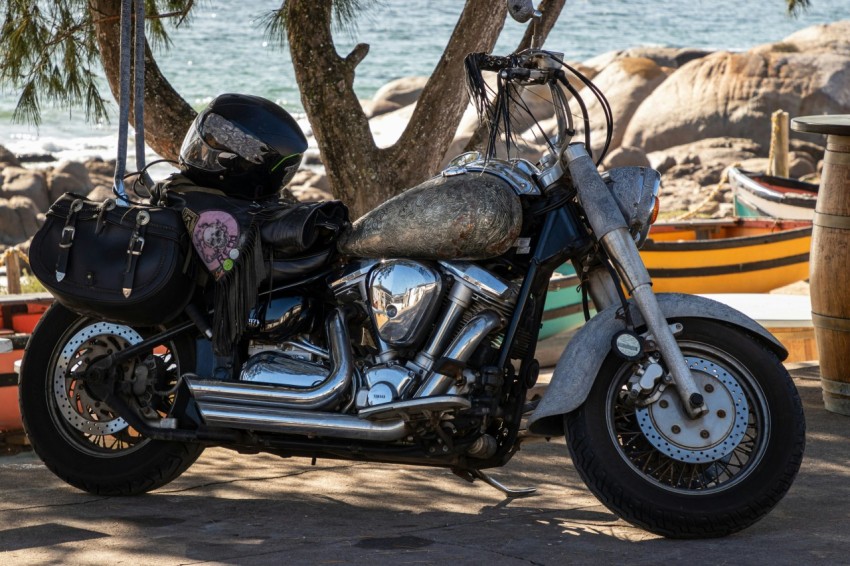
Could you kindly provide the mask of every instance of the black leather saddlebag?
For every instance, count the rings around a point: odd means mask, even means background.
[[[152,325],[166,322],[180,314],[191,297],[194,281],[189,250],[189,238],[179,211],[168,208],[140,206],[127,207],[117,206],[113,200],[96,203],[71,193],[66,193],[51,206],[44,224],[36,234],[31,245],[29,259],[34,274],[62,305],[82,314],[134,325]]]

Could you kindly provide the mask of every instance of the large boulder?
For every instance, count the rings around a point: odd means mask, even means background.
[[[666,80],[671,69],[657,65],[653,60],[641,57],[624,57],[613,61],[598,74],[593,81],[606,97],[611,107],[614,127],[612,140],[609,150],[613,150],[623,145],[624,134],[638,107]],[[590,115],[592,148],[595,155],[601,150],[605,140],[605,121],[602,106],[588,88],[578,92],[583,99]],[[584,131],[579,118],[576,124],[580,132]],[[583,139],[581,133],[577,139]],[[636,144],[624,144],[634,146]]]
[[[667,77],[671,69],[659,66],[648,58],[619,57],[619,52],[611,52],[605,56],[611,59],[595,77],[593,82],[603,93],[611,106],[614,129],[609,152],[622,145],[623,133],[637,108]],[[605,142],[606,124],[602,106],[590,89],[585,88],[578,92],[586,106],[589,116],[591,128],[591,144],[594,156],[600,152]],[[557,133],[557,122],[554,117],[541,121],[539,125],[524,132],[522,138],[531,143],[542,144]],[[574,126],[577,131],[575,141],[584,141],[584,129],[581,116],[575,115]],[[572,110],[577,111],[579,105],[575,105]]]
[[[91,185],[80,180],[79,178],[66,173],[54,173],[50,175],[49,184],[49,198],[52,203],[65,193],[69,192],[85,196],[91,191]]]
[[[53,169],[53,175],[65,174],[76,179],[86,187],[86,191],[90,190],[93,186],[90,174],[85,164],[75,161],[60,161]]]
[[[398,109],[402,107],[399,103],[386,100],[361,99],[360,103],[367,118],[372,118]]]
[[[606,169],[610,169],[618,167],[637,166],[646,167],[650,167],[651,165],[645,153],[639,148],[624,146],[616,149],[609,153],[604,160],[603,164]]]
[[[17,157],[9,150],[3,146],[0,145],[0,165],[5,165],[20,166],[21,164]]]
[[[0,198],[10,198],[16,196],[21,196],[30,199],[40,211],[46,211],[50,204],[47,181],[45,175],[41,172],[14,166],[9,166],[4,168],[0,174]]]
[[[393,80],[381,87],[373,96],[372,100],[376,102],[380,101],[396,103],[400,106],[406,106],[416,102],[424,87],[428,80],[428,77],[420,76],[414,76],[410,77],[405,77]]]
[[[692,142],[699,139],[717,137],[733,137],[748,138],[766,147],[770,144],[770,114],[779,109],[789,112],[791,116],[850,113],[850,34],[843,33],[849,23],[842,22],[829,26],[819,26],[824,40],[818,40],[814,31],[796,34],[779,43],[755,48],[745,53],[718,52],[691,62],[678,69],[639,106],[625,132],[623,143],[644,148],[647,153]]]
[[[40,224],[38,217],[39,211],[34,203],[28,198],[20,196],[14,196],[10,198],[0,198],[0,244],[9,245],[15,245],[25,241],[33,236],[38,229]]]

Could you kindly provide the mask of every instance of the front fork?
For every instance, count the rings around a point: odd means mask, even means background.
[[[619,228],[606,234],[601,243],[612,260],[616,270],[632,296],[663,359],[666,363],[683,406],[691,418],[697,418],[707,413],[708,409],[687,365],[672,331],[660,308],[651,287],[651,279],[641,259],[637,248],[627,229]]]
[[[669,370],[675,388],[688,415],[694,420],[707,413],[707,408],[666,319],[663,315],[651,287],[651,280],[623,218],[616,201],[598,172],[595,165],[582,144],[570,144],[564,155],[584,211],[593,230],[635,302]],[[614,283],[607,274],[598,271],[592,275],[591,283],[602,296],[611,296]]]

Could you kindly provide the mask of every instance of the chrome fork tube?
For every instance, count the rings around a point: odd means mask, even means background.
[[[640,257],[638,250],[627,229],[619,228],[605,235],[601,243],[614,261],[615,267],[642,315],[672,376],[683,405],[690,416],[695,419],[708,411],[674,336],[652,290],[650,276]]]
[[[651,280],[614,198],[601,176],[583,144],[575,143],[568,146],[564,154],[582,206],[595,235],[603,246],[633,298],[648,327],[669,370],[685,410],[691,418],[697,418],[707,412],[705,404],[675,339],[651,289]]]

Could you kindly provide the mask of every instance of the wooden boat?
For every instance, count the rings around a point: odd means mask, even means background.
[[[18,405],[17,376],[14,367],[15,362],[21,359],[29,336],[42,314],[54,300],[50,293],[33,293],[14,295],[0,295],[0,340],[7,341],[2,344],[11,345],[12,349],[8,351],[0,346],[0,432],[22,430],[21,417]]]
[[[715,293],[762,293],[808,278],[812,225],[811,221],[745,218],[705,220],[654,224],[641,251],[641,255],[653,281],[653,289],[657,292],[678,292],[694,294]]]
[[[812,220],[817,199],[818,185],[787,178],[758,174],[731,167],[728,172],[729,180],[733,191],[736,215],[740,217],[767,217],[798,220]]]

